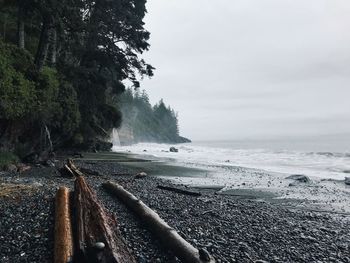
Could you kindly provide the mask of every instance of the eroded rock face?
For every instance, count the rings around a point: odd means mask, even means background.
[[[288,179],[294,180],[301,183],[308,183],[312,181],[309,179],[310,178],[304,175],[294,174],[296,175],[291,175],[285,178]]]

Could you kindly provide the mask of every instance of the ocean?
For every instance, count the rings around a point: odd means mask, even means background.
[[[192,143],[175,145],[151,143],[141,143],[129,146],[114,146],[114,151],[130,151],[136,154],[143,154],[151,155],[162,160],[170,160],[174,163],[185,166],[205,168],[222,167],[240,167],[244,168],[257,169],[271,173],[294,174],[303,174],[313,178],[343,180],[350,170],[350,141],[344,136],[333,136],[335,137],[319,138],[309,138],[270,140],[238,140],[216,141],[196,141]],[[178,148],[179,152],[175,153],[168,151],[171,146]]]

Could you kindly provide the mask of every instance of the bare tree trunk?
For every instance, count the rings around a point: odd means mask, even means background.
[[[142,222],[146,224],[155,235],[161,240],[163,244],[167,245],[170,250],[183,262],[188,263],[214,263],[215,261],[208,253],[208,252],[202,249],[198,250],[185,240],[172,228],[162,219],[160,218],[158,214],[151,209],[129,192],[127,191],[121,186],[115,183],[109,182],[103,184],[103,187],[125,203],[125,205],[131,209],[134,213],[138,215]]]
[[[55,233],[54,256],[54,263],[67,263],[72,261],[73,257],[73,242],[72,227],[71,218],[69,190],[65,187],[61,187],[57,192],[56,196],[55,207]]]
[[[54,26],[51,30],[50,37],[50,43],[49,62],[50,66],[54,66],[56,64],[57,58],[57,31],[55,27]]]
[[[45,63],[47,56],[49,44],[50,29],[51,23],[50,19],[51,20],[48,16],[44,16],[40,37],[35,59],[35,64],[39,70],[41,70]]]
[[[97,199],[96,195],[92,189],[87,184],[82,176],[78,176],[75,182],[74,204],[76,223],[76,232],[77,262],[87,263],[91,262],[106,263],[136,263],[136,260],[130,252],[118,228],[116,219],[113,214],[107,212]]]
[[[19,1],[18,12],[17,31],[18,43],[18,47],[22,49],[26,48],[25,47],[25,26],[24,21],[25,11],[22,3],[20,2]]]

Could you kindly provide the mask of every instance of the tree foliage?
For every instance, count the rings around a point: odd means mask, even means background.
[[[92,147],[100,140],[107,136],[110,129],[119,126],[121,121],[121,113],[116,105],[112,103],[114,97],[125,91],[124,81],[129,80],[135,87],[139,87],[139,80],[146,76],[152,76],[154,68],[143,60],[141,54],[149,48],[149,32],[145,30],[143,20],[146,13],[146,0],[18,0],[5,0],[0,2],[0,21],[1,25],[0,56],[0,142],[10,138],[6,137],[9,133],[15,144],[29,130],[39,133],[44,127],[48,127],[57,146],[77,144],[81,146]],[[15,125],[17,137],[13,135]]]
[[[134,92],[129,88],[117,98],[117,104],[120,105],[123,117],[123,124],[133,130],[133,133],[135,142],[153,142],[174,143],[189,142],[186,138],[179,136],[178,119],[177,113],[169,106],[166,106],[163,100],[161,100],[153,106],[150,104],[148,94],[143,90],[141,93],[138,89]]]

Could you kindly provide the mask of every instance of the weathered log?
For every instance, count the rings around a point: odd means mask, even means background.
[[[65,263],[72,262],[73,256],[73,240],[72,233],[71,220],[69,190],[65,187],[61,187],[57,192],[56,196],[55,205],[55,219],[54,242],[54,263]]]
[[[72,171],[75,176],[84,176],[84,173],[79,170],[75,165],[71,159],[68,159],[67,161],[67,165],[70,170]]]
[[[75,175],[75,173],[71,170],[67,164],[65,164],[64,167],[66,173],[64,173],[70,176],[70,177],[74,177]]]
[[[186,195],[195,196],[201,196],[201,193],[199,192],[190,191],[178,188],[167,186],[158,185],[157,188],[164,190],[166,190],[182,194]]]
[[[126,244],[117,226],[116,218],[111,214],[107,212],[97,199],[96,195],[93,191],[87,184],[82,176],[78,176],[75,182],[75,192],[74,201],[76,224],[76,238],[77,258],[78,262],[122,263],[133,263],[137,261],[135,259],[128,249]]]
[[[162,219],[160,218],[158,214],[151,209],[140,200],[135,197],[134,195],[127,191],[121,186],[115,183],[109,182],[103,184],[103,187],[108,191],[113,194],[122,201],[136,214],[140,217],[140,218],[159,239],[183,262],[190,263],[201,263],[208,262],[212,263],[216,261],[210,256],[209,256],[205,250],[200,251],[194,247],[184,239],[172,228]]]

